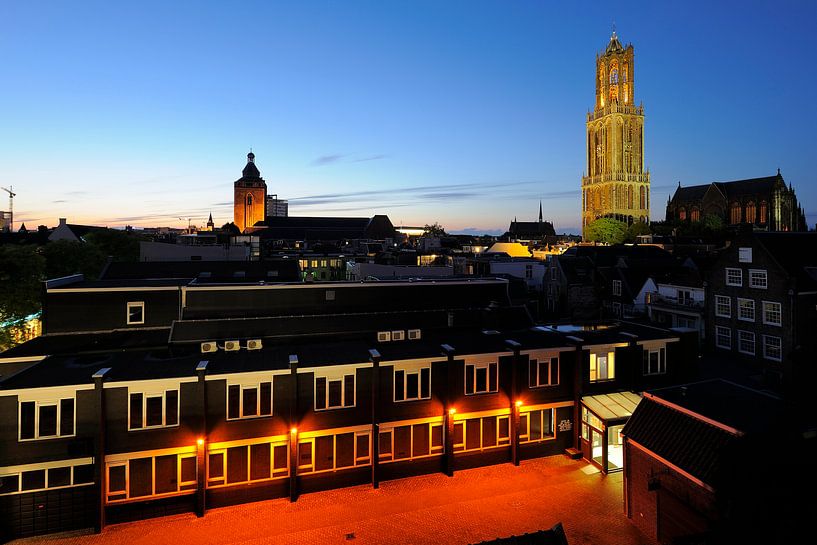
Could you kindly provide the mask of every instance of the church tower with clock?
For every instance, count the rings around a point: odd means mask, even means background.
[[[587,226],[598,218],[609,217],[631,224],[637,221],[650,222],[650,173],[644,169],[644,114],[643,105],[634,105],[634,61],[632,44],[623,47],[614,31],[604,52],[596,56],[595,103],[593,112],[588,112],[586,125],[587,133],[586,151],[587,157],[587,170],[582,179],[582,235],[586,235]]]

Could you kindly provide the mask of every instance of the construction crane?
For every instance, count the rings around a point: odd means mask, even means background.
[[[188,218],[182,217],[178,217],[178,219],[183,221],[187,219],[188,225],[187,230],[188,234],[192,234],[192,223],[191,223],[193,219],[195,219],[200,220],[204,218],[198,217],[186,217]]]
[[[13,191],[13,186],[8,187],[10,188],[0,187],[0,189],[6,191],[9,195],[9,228],[10,232],[13,232],[13,198],[17,195]]]

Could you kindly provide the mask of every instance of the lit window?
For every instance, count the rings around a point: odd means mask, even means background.
[[[170,390],[152,393],[136,392],[129,392],[129,424],[128,429],[133,430],[178,425],[179,411],[178,389]]]
[[[379,436],[379,461],[384,462],[406,460],[441,454],[444,452],[443,425],[439,422],[431,422],[389,426],[382,426]]]
[[[254,384],[229,384],[227,390],[227,419],[233,419],[248,418],[268,416],[272,416],[272,381],[267,381]]]
[[[754,300],[749,299],[737,298],[738,315],[738,319],[744,321],[755,321],[755,304]]]
[[[716,326],[716,337],[715,341],[718,348],[729,349],[731,350],[731,329],[727,327]]]
[[[409,401],[425,399],[430,399],[430,374],[431,368],[429,366],[414,370],[395,369],[394,374],[394,401]]]
[[[780,337],[763,335],[763,354],[764,358],[776,361],[782,361],[782,343]]]
[[[127,317],[126,315],[128,325],[139,325],[145,323],[144,308],[144,302],[128,302],[127,305]]]
[[[782,326],[782,305],[778,302],[763,301],[763,323],[769,325]]]
[[[690,218],[692,222],[696,222],[700,221],[700,211],[697,207],[693,207],[690,214]]]
[[[355,406],[355,375],[352,374],[335,377],[315,377],[315,410],[323,410],[350,407]]]
[[[62,462],[67,465],[52,467],[46,467],[39,469],[19,470],[5,469],[0,476],[0,495],[11,494],[22,492],[30,492],[40,490],[64,488],[89,484],[94,484],[93,476],[94,466],[78,460],[71,465],[71,461]]]
[[[19,406],[19,440],[25,440],[71,436],[75,435],[75,401],[73,397],[51,401],[20,401]]]
[[[744,263],[752,263],[752,247],[739,247],[739,262]]]
[[[731,286],[742,287],[742,270],[735,268],[726,268],[726,285]]]
[[[465,364],[465,394],[469,395],[496,392],[498,391],[498,374],[497,363],[485,363],[481,364]]]
[[[745,354],[754,355],[755,353],[755,335],[753,332],[738,330],[738,351]]]
[[[612,291],[613,295],[617,296],[621,296],[622,290],[621,291],[622,284],[620,280],[613,280],[612,283]]]
[[[510,445],[510,420],[508,415],[502,416],[491,416],[461,420],[454,423],[453,451],[474,451]]]
[[[558,372],[559,374],[559,360],[558,356],[534,359],[533,357],[529,361],[529,387],[534,388],[538,387],[558,385],[559,381]]]
[[[183,493],[192,493],[196,487],[196,455],[192,453],[173,453],[165,455],[138,457],[120,461],[107,462],[107,483],[106,498],[108,503],[155,496],[168,496]]]
[[[727,296],[715,295],[715,313],[717,317],[731,318],[731,298]]]
[[[685,221],[687,216],[686,211],[687,210],[683,207],[682,206],[679,210],[678,215],[679,220],[681,221]]]
[[[766,289],[768,284],[767,271],[765,270],[759,270],[749,269],[749,283],[750,287],[755,288],[762,289]]]
[[[554,409],[549,408],[520,413],[519,430],[519,439],[521,443],[543,441],[555,437],[553,424],[554,418]]]
[[[741,223],[741,213],[742,209],[739,203],[736,202],[731,204],[730,211],[730,224],[737,224]]]
[[[646,375],[666,374],[666,347],[660,347],[656,349],[651,349],[645,348],[643,351],[643,373]]]
[[[590,382],[602,381],[615,379],[615,352],[612,351],[598,354],[592,353],[590,355]]]

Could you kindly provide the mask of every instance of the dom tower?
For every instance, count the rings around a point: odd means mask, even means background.
[[[601,217],[611,217],[631,224],[635,221],[649,222],[649,197],[650,179],[649,172],[644,170],[643,106],[634,104],[634,72],[633,45],[623,47],[614,30],[606,50],[596,58],[596,90],[594,111],[587,113],[587,175],[582,178],[582,231],[585,236],[588,224]]]

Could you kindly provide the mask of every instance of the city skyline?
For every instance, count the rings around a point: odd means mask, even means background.
[[[652,220],[663,220],[666,199],[676,187],[772,175],[778,167],[797,192],[811,227],[817,220],[817,188],[811,179],[809,137],[817,115],[806,107],[817,76],[808,54],[817,44],[813,29],[817,6],[803,2],[768,5],[719,4],[702,9],[641,5],[620,10],[601,4],[557,9],[535,3],[380,4],[359,2],[347,4],[325,3],[294,7],[257,5],[238,11],[219,6],[129,8],[100,5],[13,6],[0,24],[0,46],[9,54],[0,101],[8,107],[0,140],[0,185],[15,189],[15,226],[56,225],[58,216],[73,222],[117,226],[187,226],[187,218],[202,225],[211,211],[217,226],[232,220],[232,182],[238,178],[251,147],[271,193],[289,200],[291,215],[388,215],[397,226],[440,222],[451,232],[502,233],[513,218],[535,220],[540,199],[557,232],[580,232],[581,176],[585,167],[585,113],[593,107],[595,55],[605,48],[614,20],[620,40],[636,47],[635,102],[646,107],[645,158],[652,175]]]

